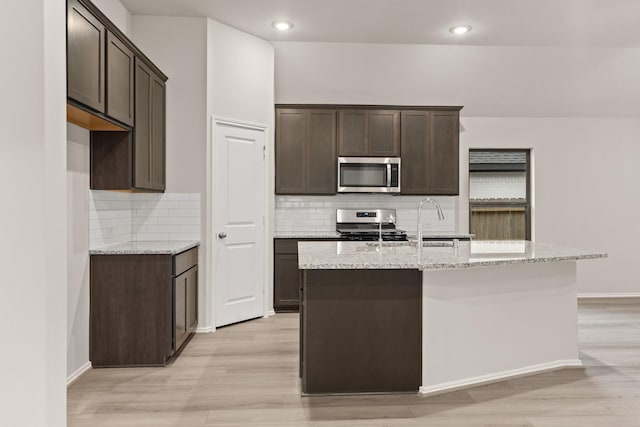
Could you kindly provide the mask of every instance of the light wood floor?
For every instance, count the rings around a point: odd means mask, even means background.
[[[586,300],[579,303],[580,356],[586,369],[567,369],[425,398],[415,394],[403,395],[300,398],[298,378],[298,315],[282,314],[220,329],[213,334],[197,335],[174,364],[166,368],[93,369],[68,388],[68,426],[106,426],[245,426],[256,425],[289,426],[315,425],[330,426],[352,425],[369,426],[592,426],[605,427],[640,426],[640,299],[620,300]]]

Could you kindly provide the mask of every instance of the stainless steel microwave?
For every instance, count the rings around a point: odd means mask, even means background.
[[[357,193],[399,193],[401,186],[400,180],[401,174],[401,159],[398,157],[338,157],[338,187],[337,191],[340,193],[348,193],[352,192]]]

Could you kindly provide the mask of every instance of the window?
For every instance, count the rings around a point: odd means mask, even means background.
[[[474,149],[469,151],[469,227],[470,233],[474,234],[476,240],[531,240],[530,177],[530,150],[506,149]]]

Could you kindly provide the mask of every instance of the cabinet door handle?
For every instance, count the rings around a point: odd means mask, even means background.
[[[219,234],[218,232],[218,237],[219,239],[223,239],[227,237],[227,234],[224,232],[220,232]]]

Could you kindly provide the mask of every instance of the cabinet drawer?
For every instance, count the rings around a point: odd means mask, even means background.
[[[181,274],[187,270],[194,266],[198,263],[198,248],[196,247],[191,249],[184,252],[178,254],[173,257],[173,275],[176,276]]]
[[[277,254],[298,254],[297,244],[299,239],[274,239],[274,252]]]

